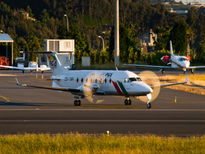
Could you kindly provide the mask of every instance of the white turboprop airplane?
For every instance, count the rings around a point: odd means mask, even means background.
[[[148,99],[147,104],[147,108],[151,108],[150,100],[152,99],[152,92],[154,91],[151,89],[157,86],[151,86],[143,82],[139,76],[134,73],[129,71],[107,70],[71,70],[67,62],[66,62],[68,58],[67,54],[63,53],[51,52],[53,57],[54,58],[50,58],[50,63],[52,71],[52,78],[51,76],[52,83],[52,87],[45,87],[19,83],[17,79],[16,80],[18,86],[27,87],[46,89],[61,91],[69,92],[73,94],[75,99],[74,104],[76,107],[81,105],[81,99],[87,97],[92,97],[95,95],[114,95],[123,96],[127,99],[124,100],[125,105],[131,105],[130,97],[135,96],[147,96]],[[181,84],[184,84],[188,82],[188,77],[185,82],[160,85],[156,85],[159,87],[162,87]]]
[[[123,65],[129,66],[133,66],[147,68],[159,68],[163,74],[164,72],[164,70],[168,69],[179,70],[183,70],[185,72],[190,69],[192,73],[194,73],[194,69],[205,68],[205,66],[190,66],[190,62],[188,57],[184,56],[182,56],[174,55],[173,52],[172,41],[170,41],[170,52],[171,56],[169,59],[169,56],[164,56],[160,59],[165,63],[167,63],[167,65],[172,65],[170,66],[164,66],[152,65],[148,65],[132,64],[125,64]]]
[[[26,71],[31,71],[29,72],[37,71],[41,71],[43,73],[45,71],[49,71],[50,69],[51,68],[46,65],[40,65],[40,67],[37,66],[39,65],[35,62],[31,61],[31,63],[30,61],[28,67],[24,67],[24,64],[20,63],[17,64],[17,66],[10,66],[0,65],[0,67],[10,69],[20,70],[24,73]]]

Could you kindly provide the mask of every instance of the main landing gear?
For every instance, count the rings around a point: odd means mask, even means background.
[[[81,100],[74,100],[74,106],[81,106]]]
[[[160,70],[163,75],[165,72],[165,71],[166,70],[162,69]]]
[[[131,102],[130,98],[126,98],[124,102],[125,105],[131,105]]]

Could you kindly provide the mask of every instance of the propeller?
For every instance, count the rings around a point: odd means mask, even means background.
[[[148,100],[149,97],[150,102],[153,102],[158,96],[160,92],[160,83],[159,78],[154,72],[150,71],[143,71],[139,74],[138,74],[143,81],[144,82],[150,86],[156,86],[151,89],[153,89],[153,93],[152,91],[151,95],[145,96],[140,96],[139,98],[142,102],[146,102],[147,104]]]
[[[104,74],[103,74],[99,72],[93,72],[89,74],[88,74],[85,79],[83,85],[83,90],[85,98],[91,103],[99,103],[103,102],[103,100],[99,100],[95,101],[93,97],[95,93],[100,87],[100,86],[104,81],[105,77]]]

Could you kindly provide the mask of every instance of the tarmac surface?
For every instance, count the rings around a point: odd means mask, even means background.
[[[132,98],[132,106],[124,106],[124,97],[102,96],[97,98],[104,101],[96,104],[89,103],[86,99],[82,100],[82,106],[78,107],[73,107],[73,96],[69,93],[48,90],[18,87],[15,82],[15,78],[16,76],[21,83],[29,83],[35,85],[48,86],[52,85],[49,79],[50,73],[44,73],[44,79],[41,79],[41,73],[35,73],[32,74],[28,73],[23,74],[19,71],[15,71],[1,70],[0,77],[0,134],[13,134],[36,133],[49,133],[51,134],[76,132],[81,133],[97,134],[106,133],[107,129],[112,134],[120,133],[121,134],[150,134],[170,136],[170,135],[179,136],[205,135],[205,96],[197,95],[189,93],[162,88],[158,97],[152,104],[152,109],[146,109],[146,104],[135,98]]]

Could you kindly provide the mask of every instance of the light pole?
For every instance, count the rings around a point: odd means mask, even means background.
[[[104,41],[103,37],[99,35],[98,38],[100,38],[102,41],[103,51],[104,49]]]
[[[119,58],[120,50],[120,46],[119,42],[120,44],[119,39],[119,0],[115,0],[115,66],[119,66]]]
[[[67,14],[64,14],[64,17],[66,17],[67,25],[67,30],[69,33],[69,23]]]

